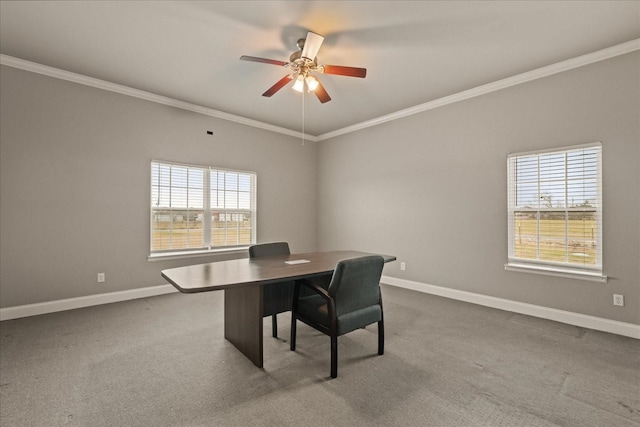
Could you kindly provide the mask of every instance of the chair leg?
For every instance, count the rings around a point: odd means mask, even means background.
[[[336,379],[337,375],[337,360],[338,356],[337,343],[337,335],[332,334],[331,337],[331,377]]]
[[[296,343],[296,319],[292,312],[291,330],[290,341],[290,349],[291,351],[295,351]]]
[[[272,316],[272,336],[275,338],[277,338],[277,316],[278,315],[274,314]]]
[[[378,322],[378,354],[383,356],[384,352],[384,321],[382,320]]]

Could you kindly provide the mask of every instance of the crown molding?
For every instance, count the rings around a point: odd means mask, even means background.
[[[303,138],[308,141],[317,142],[371,127],[458,102],[570,70],[632,52],[640,49],[640,39],[635,39],[624,43],[506,78],[392,113],[316,136],[231,114],[183,101],[71,72],[6,55],[0,54],[0,64],[48,76],[130,96],[149,101],[198,113],[205,115],[299,138]]]
[[[55,78],[125,95],[205,115],[282,134],[299,138],[303,138],[307,141],[316,141],[316,137],[289,129],[250,119],[191,103],[164,96],[118,84],[52,67],[6,55],[0,53],[0,64],[36,73]]]
[[[317,141],[321,141],[399,119],[461,101],[549,76],[632,52],[640,49],[640,39],[636,39],[611,47],[543,67],[480,86],[399,111],[317,136]]]

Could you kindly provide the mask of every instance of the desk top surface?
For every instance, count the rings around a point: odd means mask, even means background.
[[[246,258],[200,264],[163,270],[161,276],[183,293],[205,292],[239,286],[274,283],[282,281],[309,278],[332,273],[337,263],[342,260],[363,256],[376,254],[354,251],[330,251],[295,254],[284,256],[268,257],[253,259]],[[396,260],[396,256],[380,255],[387,263]]]

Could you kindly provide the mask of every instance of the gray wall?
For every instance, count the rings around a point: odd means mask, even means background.
[[[407,263],[407,271],[399,271],[399,262],[385,266],[385,275],[632,323],[640,325],[640,56],[636,52],[335,138],[317,144],[242,125],[7,67],[1,68],[0,145],[0,306],[5,307],[163,284],[158,272],[165,268],[225,258],[213,257],[154,262],[147,261],[149,233],[149,160],[175,160],[258,172],[258,241],[289,240],[294,251],[321,249],[354,249],[390,253]],[[506,226],[506,157],[507,153],[591,142],[603,142],[604,198],[604,269],[610,280],[607,284],[504,271],[507,247]],[[612,307],[612,293],[625,294],[625,308]],[[96,284],[96,272],[107,272],[107,283]]]
[[[398,262],[388,265],[384,273],[389,276],[636,324],[640,322],[640,54],[636,52],[506,89],[321,142],[318,146],[318,249],[348,248],[393,254],[406,263],[406,271],[400,271]],[[580,144],[602,140],[603,150],[604,253],[603,263],[610,282],[602,283],[504,271],[507,255],[506,182],[506,158],[508,153]],[[626,307],[612,306],[612,293],[624,293]]]
[[[0,146],[0,236],[0,305],[5,307],[164,284],[159,272],[166,268],[224,258],[210,257],[148,262],[149,240],[150,160],[158,159],[255,171],[258,177],[258,241],[288,240],[293,251],[310,251],[316,249],[316,143],[302,145],[299,139],[8,67],[1,68]],[[107,272],[104,285],[96,282],[97,272]],[[214,136],[207,136],[206,130],[213,130]]]

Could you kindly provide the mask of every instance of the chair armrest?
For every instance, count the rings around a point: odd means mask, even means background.
[[[326,300],[329,301],[332,299],[327,290],[323,288],[317,284],[307,279],[302,279],[295,282],[301,284],[310,289],[321,296]]]
[[[324,326],[325,329],[319,329],[330,335],[334,340],[337,336],[337,327],[336,308],[334,299],[329,295],[327,290],[315,283],[307,279],[296,280],[294,287],[294,294],[292,304],[292,325],[294,325],[296,318],[298,318],[306,322],[309,320],[303,320],[302,317],[298,317],[297,310],[298,312],[298,298],[301,284],[321,297],[326,301],[327,305],[329,325]]]

